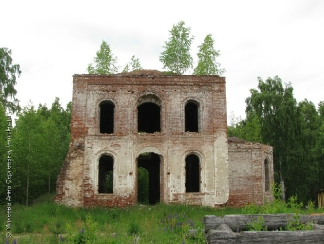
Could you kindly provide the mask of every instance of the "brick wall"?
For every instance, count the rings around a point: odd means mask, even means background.
[[[274,181],[273,174],[273,166],[272,147],[270,146],[264,145],[257,143],[246,142],[242,140],[238,140],[237,138],[229,138],[228,152],[229,160],[229,184],[230,190],[229,199],[227,203],[228,206],[239,207],[252,203],[258,205],[260,205],[273,200],[271,193],[271,185]],[[267,183],[265,173],[268,173],[269,180]],[[267,159],[268,165],[264,164]],[[266,183],[269,186],[267,191]],[[269,166],[268,170],[264,169]]]
[[[181,203],[206,206],[220,206],[226,204],[230,196],[230,205],[238,205],[251,201],[261,203],[265,195],[262,191],[262,165],[255,166],[269,151],[262,153],[262,149],[239,146],[227,143],[226,99],[225,78],[217,76],[190,76],[166,75],[159,72],[141,71],[134,74],[104,75],[74,75],[73,82],[72,116],[71,121],[71,142],[69,152],[58,177],[56,202],[72,206],[129,206],[137,203],[137,177],[139,161],[139,156],[143,153],[152,153],[159,156],[157,162],[158,166],[159,184],[153,186],[159,194],[158,201],[166,203]],[[138,133],[138,114],[137,109],[140,104],[149,101],[155,103],[160,107],[161,127],[160,132],[152,133]],[[113,158],[113,193],[106,194],[98,193],[98,168],[99,160],[102,155],[108,155]],[[191,154],[197,155],[199,162],[199,192],[186,192],[186,157]],[[100,103],[107,100],[114,105],[114,129],[112,134],[101,134],[99,129],[100,117]],[[199,132],[185,132],[185,106],[188,101],[193,101],[198,107]],[[250,184],[257,186],[251,190]],[[243,162],[238,160],[244,158]]]

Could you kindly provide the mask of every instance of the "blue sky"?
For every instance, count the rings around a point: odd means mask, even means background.
[[[297,102],[307,98],[317,106],[319,101],[324,101],[323,91],[324,85],[324,37],[323,33],[324,21],[324,1],[318,0],[242,0],[214,0],[186,1],[181,0],[149,1],[144,0],[134,1],[127,0],[111,1],[56,0],[58,1],[19,0],[1,2],[1,22],[0,47],[11,48],[14,62],[21,65],[22,75],[18,80],[17,97],[25,107],[30,100],[36,106],[40,103],[50,106],[55,97],[59,97],[64,107],[72,98],[72,75],[86,73],[88,64],[92,61],[103,39],[109,44],[122,69],[134,54],[145,69],[163,70],[159,57],[172,26],[182,20],[191,28],[191,32],[195,37],[192,47],[192,54],[196,63],[198,47],[208,33],[215,39],[215,49],[220,50],[221,55],[218,60],[226,70],[225,74],[227,85],[227,106],[228,114],[245,117],[245,100],[250,94],[249,89],[257,87],[259,77],[264,79],[278,75],[285,83],[291,82]]]

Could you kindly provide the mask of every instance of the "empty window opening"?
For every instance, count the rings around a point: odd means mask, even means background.
[[[114,104],[108,101],[107,101],[100,103],[100,133],[112,134],[114,131]]]
[[[186,182],[185,184],[186,188],[186,192],[199,192],[200,190],[200,164],[199,159],[197,155],[192,154],[187,156],[185,161],[186,163],[185,170],[186,168]]]
[[[145,102],[138,106],[138,131],[139,133],[143,132],[148,133],[160,132],[161,131],[160,122],[160,106],[154,103],[150,102]]]
[[[185,132],[199,132],[198,113],[198,104],[197,104],[193,102],[188,102],[185,106]]]
[[[113,159],[111,156],[107,155],[102,155],[99,161],[99,165],[98,169],[99,171],[98,184],[98,193],[113,193]]]
[[[138,163],[137,186],[137,199],[139,203],[143,203],[154,204],[160,202],[160,155],[153,153],[143,153],[138,158]]]
[[[265,159],[264,164],[264,173],[265,177],[264,175],[265,179],[265,191],[269,191],[270,189],[270,183],[269,170],[270,172],[269,167],[269,163],[267,159]]]

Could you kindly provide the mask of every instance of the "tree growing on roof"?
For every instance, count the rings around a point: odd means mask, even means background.
[[[89,64],[87,69],[89,74],[113,74],[118,72],[117,58],[113,55],[110,46],[104,41],[102,41],[102,45],[101,43],[100,49],[96,54],[95,58],[94,59],[94,64],[92,63]]]
[[[129,72],[137,70],[139,70],[143,69],[138,58],[137,57],[136,59],[134,54],[131,58],[131,61],[128,63],[127,63],[122,72]]]
[[[190,28],[185,26],[185,21],[180,21],[179,23],[173,26],[170,32],[170,36],[168,41],[166,42],[164,47],[165,49],[161,54],[159,60],[164,64],[163,69],[167,68],[168,70],[177,74],[182,74],[186,72],[190,67],[191,69],[193,65],[193,59],[190,54],[190,49],[192,42],[194,38],[190,33]]]
[[[220,68],[220,64],[216,61],[216,58],[220,55],[220,51],[214,49],[214,39],[213,39],[211,34],[208,34],[205,38],[203,43],[197,48],[199,48],[198,57],[198,62],[197,66],[194,70],[194,75],[219,75],[224,74],[225,70]]]

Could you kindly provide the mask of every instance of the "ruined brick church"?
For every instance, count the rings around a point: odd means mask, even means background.
[[[145,70],[113,75],[74,75],[71,123],[71,141],[68,154],[57,179],[56,202],[70,206],[100,206],[123,207],[138,204],[141,191],[139,184],[139,169],[144,168],[148,174],[148,186],[147,197],[149,205],[157,203],[198,205],[215,207],[220,206],[242,206],[249,203],[262,204],[272,199],[270,186],[273,181],[273,159],[271,146],[246,142],[237,138],[227,138],[226,84],[224,77],[212,76],[169,75],[162,72]]]

